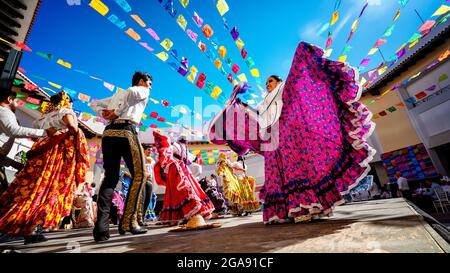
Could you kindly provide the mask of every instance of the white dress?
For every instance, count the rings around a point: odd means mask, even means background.
[[[78,120],[77,119],[76,115],[72,109],[69,109],[65,108],[63,109],[59,109],[51,112],[44,115],[33,123],[36,128],[44,129],[44,130],[48,129],[52,127],[58,130],[60,130],[67,129],[67,125],[63,122],[63,117],[67,115],[73,115],[73,116],[76,122]]]

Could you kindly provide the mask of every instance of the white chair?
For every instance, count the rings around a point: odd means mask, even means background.
[[[435,200],[434,199],[433,204],[438,214],[438,208],[441,208],[443,213],[448,212],[449,212],[448,208],[446,207],[450,207],[450,201],[445,191],[441,188],[435,188],[434,191],[437,198],[437,200]]]

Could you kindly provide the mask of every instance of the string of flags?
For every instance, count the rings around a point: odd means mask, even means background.
[[[360,19],[364,13],[368,5],[368,1],[366,1],[357,19],[353,22],[350,33],[348,37],[343,50],[342,51],[341,55],[338,60],[340,62],[345,62],[347,59],[347,55],[352,48],[352,47],[348,45],[349,42],[352,38],[354,34],[355,33],[360,20]]]
[[[331,47],[333,42],[332,35],[332,29],[333,25],[335,25],[339,18],[339,10],[338,12],[341,2],[341,0],[336,0],[334,7],[334,10],[331,19],[330,23],[326,23],[328,24],[324,27],[328,28],[328,36],[326,42],[326,49],[324,53],[325,58],[326,57],[329,57],[331,54],[333,50]]]
[[[174,43],[170,38],[166,38],[158,45],[164,48],[164,51],[157,53],[153,53],[154,49],[149,46],[147,42],[142,42],[143,37],[134,30],[128,27],[128,30],[124,32],[134,40],[149,51],[161,61],[167,64],[170,68],[189,81],[192,79],[192,75],[200,72],[193,64],[189,70],[188,63],[188,59],[186,57],[178,58],[179,50],[174,48]],[[222,90],[222,89],[209,80],[205,85],[206,73],[200,73],[203,77],[199,78],[196,85],[198,88],[202,89],[206,87],[204,91],[208,94],[212,95],[211,97],[223,104],[226,100],[226,96],[214,96]],[[130,17],[140,25],[154,40],[159,42],[160,38],[152,28],[144,28],[147,26],[143,20],[136,14],[131,14]],[[89,5],[92,8],[104,17],[108,14],[110,8],[100,0],[92,0]],[[126,6],[131,8],[122,9],[128,14],[132,9],[126,0],[115,1],[121,6]],[[113,14],[108,17],[108,20],[117,26],[118,19],[117,15]],[[119,24],[122,29],[126,29],[126,22],[121,20]],[[186,77],[188,69],[190,73],[191,77]],[[173,59],[176,61],[171,61]]]
[[[442,5],[432,14],[431,18],[441,16],[439,19],[433,19],[425,21],[418,29],[418,32],[414,33],[410,38],[397,49],[395,54],[390,57],[387,62],[383,62],[375,68],[366,72],[361,75],[360,82],[361,86],[365,89],[379,78],[383,76],[383,74],[387,72],[389,67],[393,66],[396,63],[410,50],[419,43],[421,39],[422,39],[435,28],[440,25],[446,22],[450,16],[450,7],[444,4]],[[408,1],[401,2],[401,0],[399,2],[404,8]]]
[[[359,64],[358,70],[361,71],[369,64],[371,60],[370,56],[374,54],[378,51],[379,51],[380,46],[381,46],[387,43],[387,38],[391,36],[395,27],[396,23],[395,22],[397,21],[401,14],[401,10],[404,6],[401,5],[401,7],[397,9],[393,19],[392,18],[392,23],[384,32],[380,38],[378,38],[378,39],[374,45],[369,51],[365,57],[363,58]]]

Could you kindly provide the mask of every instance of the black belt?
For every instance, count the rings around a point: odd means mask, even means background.
[[[111,120],[111,124],[121,124],[136,125],[136,123],[130,120],[117,119],[112,121]]]

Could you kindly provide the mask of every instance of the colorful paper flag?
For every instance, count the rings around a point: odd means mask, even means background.
[[[120,21],[120,19],[114,14],[113,14],[108,17],[108,20],[118,27],[118,28],[123,29],[127,26],[126,25],[125,21]]]
[[[130,16],[142,27],[145,28],[146,26],[145,22],[138,16],[138,15],[134,14]]]
[[[387,43],[387,40],[381,38],[375,43],[374,47],[378,47]]]
[[[40,52],[36,52],[36,56],[37,55],[41,57],[45,58],[49,60],[52,60],[53,58],[53,54],[48,54]]]
[[[239,50],[241,50],[245,44],[244,43],[239,37],[236,41],[236,44]]]
[[[444,73],[445,74],[441,74],[439,77],[438,81],[439,83],[444,81],[448,79],[448,75]]]
[[[33,51],[25,44],[21,43],[17,41],[15,43],[16,47],[18,47],[23,50],[31,52]]]
[[[416,99],[414,97],[410,97],[406,99],[405,98],[405,102],[411,103],[415,103],[416,101]]]
[[[126,0],[113,0],[127,13],[129,13],[132,9],[131,7]]]
[[[431,17],[438,16],[442,15],[448,12],[449,10],[450,12],[450,7],[446,5],[441,5],[433,14]]]
[[[225,47],[224,46],[220,46],[219,50],[218,48],[218,54],[222,57],[220,58],[224,59],[227,53],[227,51]]]
[[[25,84],[24,88],[29,91],[34,91],[39,89],[39,87],[33,84],[27,84],[29,83]]]
[[[115,87],[115,86],[109,83],[105,82],[104,83],[104,87],[106,87],[108,89],[112,92],[114,91]]]
[[[380,76],[385,73],[388,68],[387,66],[385,66],[381,67],[379,70],[378,68],[378,73]]]
[[[39,105],[41,104],[41,101],[38,99],[30,97],[29,97],[25,100],[28,102],[32,104]]]
[[[433,20],[428,20],[417,30],[421,32],[426,31],[430,29],[434,26],[436,22]]]
[[[400,8],[399,8],[396,13],[396,14],[393,19],[393,22],[395,22],[400,16],[401,15]]]
[[[379,112],[378,115],[381,116],[386,116],[387,115],[386,111],[382,110],[384,111]]]
[[[388,37],[391,36],[395,27],[395,24],[392,25],[386,29],[384,33],[383,34],[384,37]]]
[[[139,34],[135,32],[132,28],[129,28],[126,32],[130,37],[136,41],[139,41],[141,38]]]
[[[155,50],[151,47],[145,42],[139,42],[140,45],[149,51],[153,51]]]
[[[203,24],[203,19],[196,13],[198,12],[194,12],[193,18],[192,18],[196,24],[198,28],[199,27],[200,28]]]
[[[71,69],[72,67],[72,65],[68,62],[66,62],[60,59],[58,59],[57,64],[58,64],[67,68]]]
[[[31,109],[36,110],[40,108],[40,105],[30,104],[32,103],[26,103],[25,106]]]
[[[246,75],[243,73],[237,76],[238,78],[241,82],[248,82]]]
[[[187,24],[187,22],[183,15],[180,14],[176,20],[177,24],[184,30],[186,30]]]
[[[189,2],[189,0],[179,0],[183,7],[186,8],[188,6]]]
[[[62,86],[55,83],[49,81],[48,84],[58,89],[61,89],[62,87]]]
[[[211,26],[207,24],[205,24],[202,29],[202,32],[206,38],[210,38],[214,33],[214,32]]]
[[[186,32],[189,38],[196,43],[198,36],[198,34],[194,32],[190,29],[187,29]]]
[[[165,52],[161,52],[157,54],[154,55],[157,57],[161,60],[165,62],[169,57],[169,55]]]
[[[216,6],[216,7],[222,17],[224,15],[229,11],[229,7],[226,1],[224,0],[218,0]]]
[[[374,47],[376,48],[372,48],[368,53],[368,55],[372,55],[378,51],[378,48]]]
[[[211,94],[211,96],[213,99],[217,99],[218,97],[222,92],[222,90],[217,86],[215,86]]]
[[[391,113],[395,112],[397,109],[393,106],[390,107],[386,109],[386,110],[390,112]]]
[[[80,100],[85,102],[89,102],[90,98],[91,97],[87,95],[82,93],[78,93],[78,99],[80,99]]]
[[[92,0],[89,5],[91,7],[103,16],[105,16],[109,11],[109,9],[102,1],[98,0]]]
[[[425,98],[427,95],[427,93],[423,91],[420,92],[416,94],[415,95],[416,99],[419,100]]]
[[[147,28],[146,31],[151,37],[157,41],[161,40],[160,39],[156,32],[151,28]]]
[[[258,69],[256,68],[252,69],[251,68],[250,72],[253,77],[260,77],[260,74]]]
[[[344,56],[340,56],[338,60],[340,62],[345,62],[347,58],[347,55],[342,55]]]
[[[410,0],[399,0],[398,3],[403,7],[405,7],[409,1]]]
[[[366,66],[370,63],[371,59],[370,58],[366,58],[362,60],[360,64],[362,66]]]

